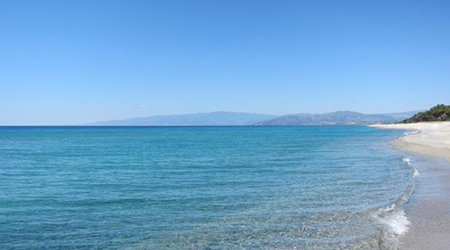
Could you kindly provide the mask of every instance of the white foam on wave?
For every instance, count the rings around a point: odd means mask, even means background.
[[[412,131],[410,132],[404,132],[404,136],[405,136],[416,134],[420,132],[418,131]]]
[[[411,162],[410,158],[406,157],[405,156],[402,160],[402,161],[407,163],[408,166],[411,166]],[[415,167],[414,170],[412,174],[412,177],[418,177],[420,175],[417,169]]]
[[[405,234],[408,231],[410,223],[403,209],[402,210],[402,205],[409,201],[409,199],[414,189],[414,185],[410,185],[404,193],[399,197],[391,205],[384,208],[380,208],[376,214],[375,212],[376,219],[381,223],[387,226],[388,234],[392,236],[391,240],[396,241],[398,240],[397,236]]]
[[[405,157],[403,159],[404,163],[405,162],[409,165],[411,165],[411,160],[409,158]]]
[[[386,224],[390,228],[392,233],[396,235],[402,235],[406,233],[408,231],[410,223],[406,216],[404,211],[402,210],[396,210],[398,211],[393,211],[384,217],[378,219],[382,222]]]
[[[413,176],[414,177],[418,177],[420,175],[417,169],[414,169]]]

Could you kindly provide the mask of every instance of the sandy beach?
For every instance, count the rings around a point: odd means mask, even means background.
[[[417,185],[412,198],[406,209],[407,216],[411,223],[408,232],[400,237],[399,249],[450,249],[450,199],[448,195],[450,191],[450,122],[444,122],[436,123],[431,123],[400,124],[374,125],[376,127],[391,129],[404,129],[411,130],[402,137],[392,142],[395,148],[408,153],[412,153],[412,163],[419,169],[420,175],[417,180]]]
[[[432,122],[428,123],[399,124],[391,124],[371,125],[377,127],[391,129],[405,129],[412,131],[407,135],[394,141],[393,144],[399,148],[405,150],[427,155],[443,158],[450,162],[450,122]]]

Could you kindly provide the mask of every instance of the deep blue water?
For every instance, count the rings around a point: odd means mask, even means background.
[[[386,142],[401,135],[402,131],[353,126],[339,127],[311,127],[74,127],[0,127],[0,245],[2,249],[15,248],[133,248],[156,249],[290,248],[347,248],[351,247],[372,248],[389,244],[399,213],[414,184],[413,170],[403,159],[403,154],[390,148]]]

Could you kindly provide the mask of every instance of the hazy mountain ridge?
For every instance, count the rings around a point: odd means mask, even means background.
[[[410,117],[419,112],[418,111],[386,114],[366,114],[349,111],[341,111],[319,114],[308,114],[308,113],[279,116],[263,114],[218,111],[218,112],[175,115],[162,115],[110,121],[91,123],[86,125],[103,126],[242,126],[246,125],[265,126],[285,126],[308,125],[341,125],[358,124],[389,123],[398,122]]]
[[[237,126],[248,125],[262,121],[275,118],[276,116],[272,115],[248,113],[236,112],[231,112],[217,111],[219,112],[172,115],[163,115],[144,117],[134,118],[130,119],[109,121],[92,123],[87,125],[121,126],[222,126]]]
[[[397,113],[385,114],[366,114],[350,111],[338,111],[336,112],[327,113],[319,114],[295,114],[278,117],[273,119],[259,122],[254,124],[260,126],[285,126],[308,125],[349,125],[353,124],[358,125],[370,124],[379,123],[389,123],[398,122],[410,117],[418,112],[417,111]]]

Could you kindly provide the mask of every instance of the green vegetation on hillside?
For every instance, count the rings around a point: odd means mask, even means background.
[[[423,112],[421,112],[408,119],[404,120],[403,123],[412,123],[421,122],[442,121],[450,121],[450,106],[446,106],[446,105],[441,104],[434,107],[427,111]]]

